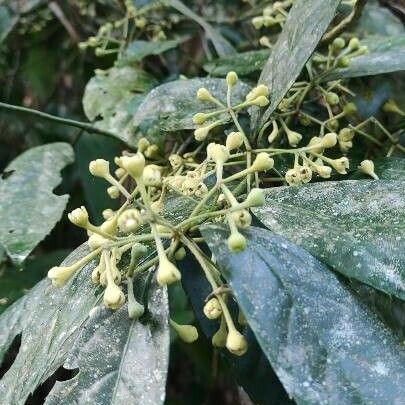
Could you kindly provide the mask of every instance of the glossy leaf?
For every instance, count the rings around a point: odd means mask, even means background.
[[[263,207],[254,209],[254,213],[270,230],[287,238],[302,247],[338,272],[405,300],[405,240],[404,236],[405,224],[405,189],[402,182],[392,181],[346,181],[317,183],[294,187],[283,187],[266,190],[266,201]]]
[[[132,124],[132,116],[136,111],[142,98],[140,94],[146,91],[152,87],[154,82],[152,78],[142,70],[127,66],[118,68],[114,67],[106,71],[99,71],[87,84],[83,98],[83,106],[85,114],[90,121],[94,121],[97,127],[111,132],[117,134],[117,138],[130,146],[136,146],[138,138],[135,128]]]
[[[193,115],[198,112],[210,112],[219,108],[211,103],[199,101],[196,97],[197,90],[202,87],[206,88],[216,97],[222,101],[226,101],[226,91],[227,87],[225,79],[205,78],[207,79],[196,78],[187,80],[178,80],[161,85],[153,89],[146,97],[138,109],[134,117],[133,124],[139,127],[152,127],[164,131],[175,131],[187,129],[192,129],[198,127],[192,120]],[[235,104],[243,101],[250,88],[242,82],[238,82],[238,84],[234,87],[232,100]]]
[[[73,161],[73,151],[70,145],[66,143],[53,143],[30,149],[19,156],[7,166],[0,180],[0,243],[14,262],[19,263],[23,261],[40,241],[49,233],[61,217],[68,200],[68,195],[61,196],[53,194],[52,190],[62,181],[60,173],[62,169]]]
[[[13,364],[0,382],[0,393],[4,403],[23,404],[30,393],[56,371],[62,364],[66,368],[79,369],[79,373],[71,380],[56,383],[47,398],[46,403],[50,404],[73,403],[84,403],[121,404],[124,400],[136,404],[163,404],[164,397],[169,345],[167,302],[166,290],[153,288],[149,302],[150,318],[144,323],[129,321],[126,305],[117,311],[108,310],[101,306],[97,306],[100,302],[100,291],[91,282],[90,275],[97,263],[93,261],[82,269],[65,287],[59,289],[51,286],[49,280],[43,280],[30,292],[8,309],[0,318],[0,360],[17,334],[22,333],[22,341],[20,350]],[[65,264],[71,263],[88,253],[86,245],[82,245],[66,259]]]
[[[262,70],[270,54],[270,50],[257,50],[240,53],[208,62],[203,66],[205,71],[214,76],[225,77],[229,71],[235,71],[239,76],[243,76]]]
[[[405,375],[405,354],[403,348],[371,311],[367,310],[346,288],[329,269],[301,248],[267,230],[251,227],[245,234],[248,240],[247,248],[242,253],[231,253],[227,246],[226,239],[229,232],[225,227],[217,226],[203,227],[203,235],[218,261],[220,268],[230,285],[261,346],[289,394],[300,404],[338,403],[343,404],[366,403],[396,403],[401,401],[405,394],[403,382]]]
[[[362,42],[369,47],[369,53],[351,59],[350,65],[346,68],[341,68],[331,72],[322,79],[326,81],[347,78],[368,76],[405,70],[405,34],[400,36],[385,37],[379,38],[371,38]]]
[[[166,0],[168,4],[174,8],[187,17],[193,20],[203,28],[207,36],[212,42],[218,55],[222,57],[225,56],[230,55],[235,53],[235,51],[231,44],[213,27],[206,21],[195,13],[188,7],[184,3],[179,0]]]
[[[327,29],[334,16],[340,0],[324,0],[321,7],[318,0],[296,0],[290,10],[282,31],[260,76],[259,83],[266,84],[269,88],[271,97],[269,107],[263,112],[257,111],[253,114],[252,119],[253,126],[257,131],[265,123],[299,75],[302,69],[316,47],[322,36]]]

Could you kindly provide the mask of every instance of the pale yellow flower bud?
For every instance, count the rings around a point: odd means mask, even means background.
[[[274,160],[265,152],[260,152],[256,157],[250,169],[252,171],[265,171],[269,170],[274,167]]]
[[[232,86],[236,85],[236,84],[238,80],[238,77],[236,73],[237,72],[231,71],[227,73],[226,79],[227,85],[230,87],[234,87]]]
[[[362,172],[365,174],[370,176],[376,180],[380,179],[379,178],[375,172],[374,170],[375,170],[373,161],[369,160],[363,160],[360,164],[359,168],[361,172]]]
[[[251,20],[252,24],[257,30],[263,27],[264,23],[264,18],[261,16],[257,16],[259,17],[255,17]]]
[[[246,97],[246,101],[252,101],[255,99],[256,99],[261,96],[268,97],[269,95],[269,90],[267,86],[263,84],[260,84],[249,92]]]
[[[97,159],[95,160],[90,162],[89,166],[89,170],[92,175],[98,177],[104,178],[110,174],[109,169],[109,162],[103,159]]]
[[[250,207],[258,207],[262,206],[265,202],[265,199],[263,190],[259,188],[253,188],[249,193],[245,201],[246,205]]]
[[[161,169],[159,166],[153,165],[148,165],[144,168],[143,175],[143,181],[146,186],[152,186],[157,187],[161,185],[162,183]]]
[[[248,346],[247,342],[243,335],[235,329],[231,329],[230,331],[229,329],[228,335],[226,341],[226,348],[233,354],[238,355],[236,356],[241,356],[247,352]]]
[[[200,142],[204,141],[206,139],[211,128],[210,126],[205,126],[207,127],[203,127],[197,128],[194,132],[194,136],[197,141]]]
[[[73,211],[68,214],[68,219],[75,225],[84,228],[89,224],[89,218],[88,213],[85,207],[83,205],[82,207],[74,209]]]
[[[133,156],[123,156],[121,160],[124,168],[134,179],[138,180],[141,178],[145,165],[145,160],[144,156],[140,153],[138,153]]]
[[[112,309],[119,309],[125,302],[125,297],[120,287],[118,287],[115,283],[111,282],[112,283],[108,283],[106,288],[104,292],[103,300],[106,307]]]
[[[353,130],[349,128],[344,128],[339,131],[338,138],[339,141],[345,141],[343,142],[350,141],[354,138],[354,136],[355,134]]]
[[[256,106],[263,107],[267,106],[269,103],[269,99],[265,96],[260,96],[250,102],[252,103],[251,104]]]
[[[286,132],[289,144],[293,147],[297,146],[297,145],[302,139],[302,135],[297,132],[287,129]]]
[[[223,145],[214,143],[210,143],[207,147],[207,155],[217,164],[222,164],[228,160],[229,158],[229,150]]]
[[[228,247],[230,251],[235,252],[239,252],[243,251],[246,247],[246,240],[244,236],[240,233],[238,232],[233,232],[229,237],[227,241]]]
[[[210,92],[205,88],[199,88],[197,92],[197,99],[200,101],[211,101],[213,97],[212,96]]]
[[[62,266],[56,266],[51,268],[48,272],[48,278],[50,278],[54,287],[61,287],[65,285],[67,282],[73,275],[78,269],[78,268],[73,265],[68,267]]]
[[[196,113],[193,117],[193,122],[198,125],[202,125],[207,119],[207,115],[203,113]]]
[[[186,343],[192,343],[198,339],[198,332],[197,330],[194,326],[190,325],[181,325],[177,323],[172,320],[170,320],[170,324],[177,334],[180,339]]]
[[[116,177],[116,178],[120,179],[121,178],[125,175],[126,171],[122,168],[120,167],[116,169],[114,173]]]
[[[242,145],[244,140],[243,135],[239,132],[232,132],[228,134],[226,141],[226,147],[231,151],[235,149],[237,149]]]
[[[169,162],[173,169],[176,169],[180,167],[183,163],[183,158],[180,156],[176,154],[173,154],[169,156]]]
[[[137,231],[141,227],[143,223],[142,215],[141,215],[140,211],[134,208],[131,208],[126,210],[119,216],[118,221],[118,226],[121,231],[125,233],[129,233]]]
[[[237,227],[240,228],[244,229],[250,226],[252,219],[250,213],[245,209],[241,209],[243,210],[234,211],[230,214]]]
[[[147,149],[150,145],[150,143],[148,139],[144,137],[143,137],[139,139],[137,146],[138,152],[142,152],[141,153],[147,150]]]
[[[118,199],[120,195],[120,193],[119,189],[115,186],[111,186],[107,188],[107,192],[111,199]]]
[[[114,211],[113,210],[108,208],[108,209],[103,210],[102,215],[105,220],[109,219],[114,215]]]
[[[159,262],[159,266],[156,275],[158,284],[162,286],[171,284],[180,280],[181,278],[181,274],[177,267],[166,258],[162,258]]]
[[[358,38],[356,37],[352,37],[354,38],[351,38],[348,45],[348,49],[351,51],[355,51],[355,50],[359,49],[360,46],[360,42]]]
[[[331,158],[330,163],[332,166],[338,173],[343,174],[347,174],[347,170],[345,170],[349,168],[349,162],[348,158],[344,157],[342,157],[338,159],[332,159]]]
[[[157,159],[159,156],[159,148],[157,145],[153,144],[153,145],[148,146],[144,153],[145,157],[146,157],[149,159]]]
[[[272,131],[268,137],[268,140],[269,144],[270,144],[275,141],[279,133],[279,130],[277,122],[275,121],[276,120],[272,121],[273,128]]]
[[[325,134],[322,138],[321,137],[320,146],[323,148],[329,148],[334,147],[337,143],[337,134],[333,132]]]
[[[205,315],[208,319],[216,319],[220,316],[222,315],[222,308],[217,298],[211,298],[204,306],[203,311]]]

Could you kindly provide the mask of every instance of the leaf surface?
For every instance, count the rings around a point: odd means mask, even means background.
[[[365,403],[376,404],[384,402],[391,403],[400,403],[405,394],[403,382],[405,375],[405,354],[403,348],[378,319],[353,296],[327,267],[301,248],[267,230],[251,227],[245,234],[248,240],[247,248],[242,253],[230,253],[226,241],[229,232],[225,227],[211,225],[202,228],[203,235],[219,264],[261,346],[287,391],[298,404],[338,403],[343,404]]]
[[[315,183],[296,187],[283,187],[266,190],[266,201],[264,206],[254,209],[254,213],[270,230],[287,238],[302,247],[323,262],[331,266],[334,270],[401,299],[405,299],[405,189],[402,182],[385,180],[357,181],[346,181]]]
[[[42,146],[35,147],[25,152],[12,161],[6,168],[0,180],[0,243],[5,249],[10,258],[17,263],[21,263],[41,240],[44,239],[61,217],[68,200],[68,195],[55,195],[52,191],[62,180],[60,173],[62,169],[73,161],[73,149],[68,143],[53,143]]]

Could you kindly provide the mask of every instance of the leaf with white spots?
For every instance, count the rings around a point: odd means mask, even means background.
[[[265,190],[266,201],[263,207],[254,209],[254,213],[270,230],[287,238],[305,249],[320,260],[347,277],[356,279],[377,289],[396,296],[401,299],[405,299],[405,189],[402,182],[385,180],[359,181],[346,181],[317,183],[300,186],[274,188]]]
[[[29,395],[61,366],[80,371],[70,380],[56,383],[46,400],[45,404],[121,404],[127,402],[133,404],[160,404],[164,401],[169,348],[168,312],[167,290],[152,287],[149,302],[149,312],[144,322],[131,321],[128,317],[126,304],[117,311],[108,310],[101,305],[102,291],[91,282],[90,275],[97,263],[93,261],[88,264],[71,279],[64,288],[56,288],[46,279],[37,284],[30,292],[5,311],[0,318],[0,362],[16,335],[22,334],[21,346],[15,361],[0,382],[0,393],[3,403],[19,405],[23,405]],[[88,253],[87,245],[82,245],[65,260],[64,266],[74,262]]]
[[[58,196],[53,193],[54,188],[59,185],[62,179],[60,172],[63,168],[72,162],[74,157],[72,147],[66,143],[53,143],[30,149],[19,156],[8,165],[0,178],[0,243],[14,262],[19,263],[25,260],[30,253],[40,241],[44,239],[60,219],[68,201],[69,195]]]
[[[404,349],[373,313],[360,303],[327,267],[301,248],[268,230],[251,227],[246,233],[247,247],[242,253],[229,252],[226,241],[229,231],[224,226],[211,226],[202,227],[202,234],[216,258],[222,273],[230,285],[237,300],[268,359],[287,391],[298,404],[335,404],[350,405],[359,403],[370,404],[401,404],[405,395],[405,356]]]

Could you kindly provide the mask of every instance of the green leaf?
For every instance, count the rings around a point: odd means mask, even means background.
[[[54,143],[30,149],[19,156],[7,166],[0,181],[0,243],[14,262],[19,263],[23,261],[40,241],[48,234],[59,220],[66,206],[69,197],[67,195],[57,196],[52,191],[61,181],[60,171],[73,161],[73,151],[70,145],[66,143]]]
[[[269,87],[271,98],[269,107],[264,112],[256,111],[252,116],[253,127],[257,130],[265,123],[276,108],[299,75],[302,69],[314,50],[333,18],[340,0],[324,0],[321,7],[318,0],[296,0],[290,10],[282,32],[280,35],[264,68],[259,79],[259,83],[265,84]]]
[[[226,241],[229,232],[225,227],[209,226],[202,229],[203,234],[217,260],[261,346],[287,391],[300,404],[338,403],[343,404],[367,403],[372,404],[401,402],[405,394],[403,380],[405,376],[404,349],[371,311],[365,308],[339,281],[337,277],[322,264],[301,248],[267,230],[251,227],[245,234],[248,240],[247,248],[242,253],[230,253]]]
[[[133,119],[134,125],[140,127],[145,126],[156,131],[175,131],[187,129],[193,129],[197,127],[192,120],[194,114],[198,112],[210,112],[219,108],[211,103],[199,101],[196,97],[197,90],[202,87],[207,88],[214,96],[223,101],[226,101],[226,93],[227,87],[225,79],[207,78],[195,78],[187,80],[178,80],[160,85],[152,90],[146,97],[139,107]],[[233,104],[239,103],[243,101],[250,88],[249,86],[239,81],[237,85],[233,88],[232,97]]]
[[[168,4],[174,8],[187,17],[193,20],[203,28],[207,37],[211,40],[213,44],[218,55],[222,57],[236,53],[236,52],[230,43],[213,27],[209,23],[192,11],[192,10],[179,0],[166,0]]]
[[[336,80],[346,78],[361,77],[405,70],[405,35],[399,36],[370,38],[362,42],[369,47],[369,53],[351,59],[350,65],[346,68],[342,68],[334,70],[323,78],[324,81]]]
[[[151,55],[159,55],[171,49],[176,48],[180,44],[187,40],[189,37],[182,37],[173,40],[155,41],[151,41],[137,40],[130,43],[125,51],[123,55],[118,62],[120,64],[128,64],[141,61],[144,58]]]
[[[392,180],[405,181],[405,158],[389,157],[385,157],[374,160],[374,171],[378,176],[380,180]],[[370,177],[362,173],[359,170],[350,177],[353,179],[370,179]]]
[[[57,265],[69,254],[69,250],[65,249],[61,249],[40,255],[40,256],[29,257],[25,262],[23,268],[18,268],[5,264],[0,273],[0,299],[5,301],[0,307],[0,313],[2,313],[6,308],[23,295],[38,282],[45,277],[50,268]]]
[[[214,76],[225,77],[229,71],[235,71],[240,76],[244,76],[254,72],[262,70],[270,54],[270,50],[259,50],[249,51],[218,59],[206,63],[203,67],[205,71]]]
[[[85,114],[90,121],[96,121],[96,127],[117,134],[117,138],[130,146],[136,146],[138,136],[132,123],[132,118],[137,109],[142,98],[140,94],[150,89],[154,85],[154,80],[146,73],[139,69],[127,66],[118,68],[114,67],[105,71],[98,71],[96,75],[87,84],[83,98],[83,106]]]
[[[166,290],[153,288],[149,301],[150,319],[144,324],[138,321],[132,321],[128,318],[126,305],[116,311],[107,310],[104,306],[96,306],[100,301],[100,291],[91,283],[90,274],[97,263],[93,261],[82,269],[65,287],[58,289],[50,285],[49,280],[43,280],[29,293],[7,310],[0,318],[0,360],[16,335],[22,333],[21,348],[14,362],[0,382],[0,392],[3,403],[24,404],[27,397],[62,365],[69,370],[79,368],[79,372],[72,380],[56,383],[46,400],[49,404],[68,404],[84,402],[106,404],[122,404],[125,400],[135,404],[146,403],[158,404],[163,403],[168,359],[169,338],[168,329],[168,306]],[[88,253],[87,245],[83,245],[65,260],[65,264],[69,264]]]
[[[323,182],[294,187],[283,187],[266,190],[266,201],[263,207],[254,209],[254,213],[270,230],[287,238],[305,249],[338,272],[392,295],[405,299],[405,240],[404,236],[405,224],[405,189],[402,182],[381,180],[375,181],[354,181]]]

